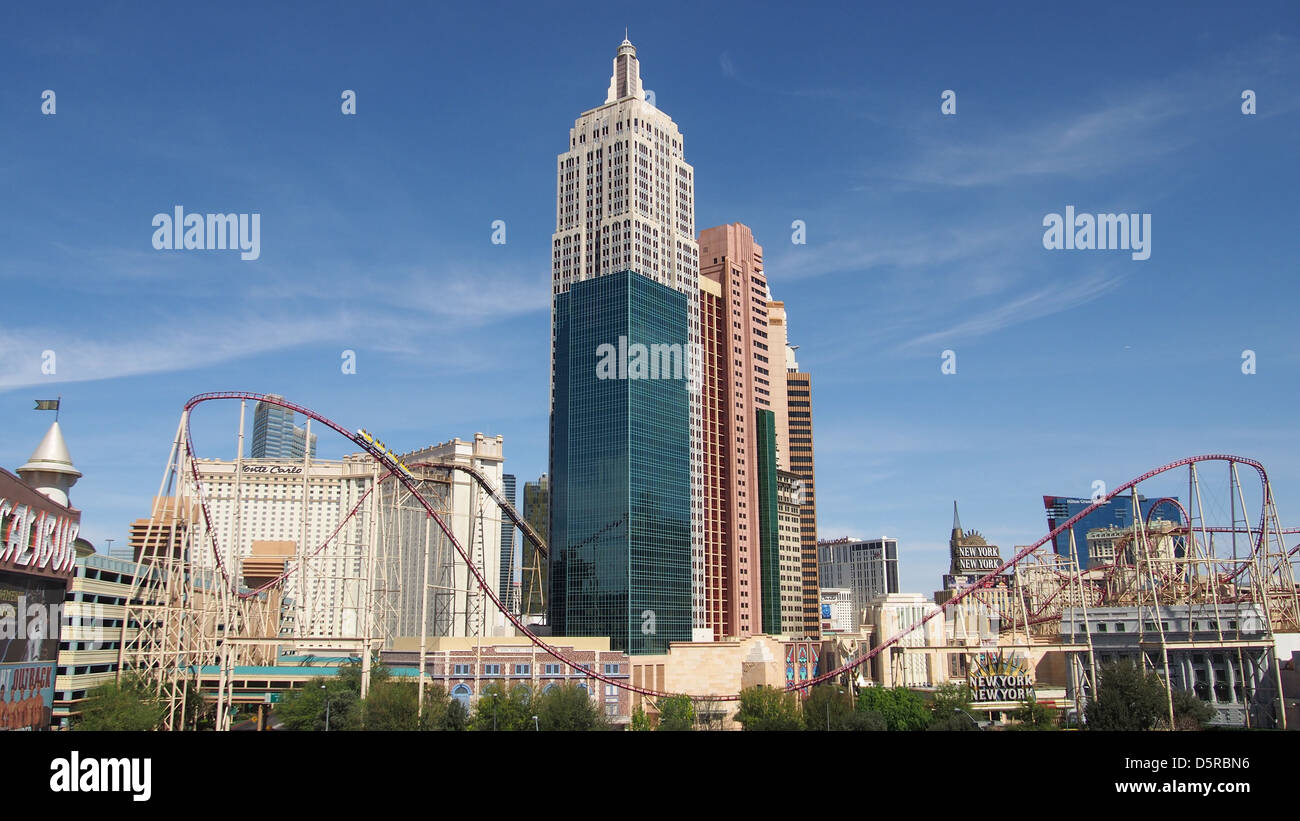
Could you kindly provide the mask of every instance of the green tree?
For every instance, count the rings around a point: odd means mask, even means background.
[[[970,709],[970,689],[963,684],[948,683],[938,687],[934,692],[931,707],[932,714],[929,729],[953,731],[978,730],[975,718]]]
[[[608,722],[599,705],[593,701],[586,690],[576,685],[554,686],[536,698],[535,714],[538,718],[539,729],[546,731],[580,731],[608,729]]]
[[[80,731],[146,731],[158,729],[167,711],[166,705],[154,696],[153,691],[147,682],[135,675],[129,674],[123,676],[121,680],[107,682],[92,690],[83,704],[80,717],[73,723],[72,729]]]
[[[282,702],[276,706],[274,712],[286,729],[301,731],[322,731],[326,729],[327,716],[330,731],[358,730],[362,728],[362,707],[359,692],[359,676],[356,680],[357,689],[353,689],[353,682],[341,675],[333,678],[313,677],[300,689],[288,693]]]
[[[204,699],[196,683],[192,680],[186,680],[184,685],[185,697],[185,708],[184,729],[201,731],[215,729],[216,704]]]
[[[818,730],[845,731],[859,729],[858,714],[854,707],[852,696],[844,686],[830,683],[813,686],[803,704],[804,729],[812,731]]]
[[[857,731],[883,732],[888,730],[888,724],[883,715],[877,711],[856,709],[850,721],[852,730]]]
[[[693,730],[695,717],[694,705],[688,695],[673,695],[660,700],[658,704],[660,715],[658,729],[662,731],[682,731]]]
[[[888,731],[902,731],[923,730],[930,722],[931,714],[923,697],[919,694],[904,687],[885,688],[877,687],[866,687],[860,691],[857,706],[857,710],[877,712],[885,719]]]
[[[650,731],[651,727],[649,723],[649,719],[639,704],[633,711],[631,718],[630,731]]]
[[[1199,730],[1216,714],[1211,705],[1197,697],[1194,692],[1183,690],[1174,690],[1172,694],[1176,729],[1181,730]]]
[[[439,731],[461,731],[466,729],[468,723],[469,715],[461,701],[451,697],[444,686],[437,684],[427,685],[425,696],[423,721],[420,729]]]
[[[387,680],[372,685],[363,703],[363,722],[365,730],[392,731],[413,731],[423,729],[418,702],[418,687],[415,682]]]
[[[968,713],[955,709],[946,715],[941,714],[936,712],[931,718],[930,722],[926,728],[927,731],[944,731],[948,732],[963,731],[977,731],[981,729],[976,723],[976,719]]]
[[[1088,729],[1133,731],[1150,730],[1168,722],[1168,703],[1164,682],[1153,672],[1145,673],[1128,661],[1104,666],[1099,672],[1099,680],[1094,699],[1086,707],[1086,717]]]
[[[533,697],[530,689],[524,685],[518,685],[507,694],[503,686],[495,682],[486,686],[481,693],[475,705],[473,714],[469,722],[469,729],[479,731],[518,731],[533,728]]]
[[[1016,730],[1056,730],[1059,726],[1058,717],[1054,711],[1031,698],[1024,701],[1021,708],[1013,712],[1011,718],[1017,723],[1010,728]]]
[[[798,699],[794,693],[763,685],[743,689],[740,695],[740,706],[735,718],[746,731],[767,731],[800,730],[803,726]]]

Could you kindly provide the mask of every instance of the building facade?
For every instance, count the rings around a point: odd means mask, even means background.
[[[747,226],[737,223],[706,229],[699,236],[702,355],[703,457],[704,473],[706,625],[716,639],[780,632],[775,471],[777,467],[767,308],[767,284],[761,249]]]
[[[853,591],[847,588],[822,588],[821,593],[821,626],[822,634],[833,633],[850,633],[856,629],[858,617],[855,617],[855,609]],[[799,614],[802,618],[802,607]]]
[[[819,577],[828,588],[846,588],[852,591],[854,611],[854,629],[856,629],[863,610],[870,601],[878,597],[899,592],[897,540],[887,538],[867,540],[842,538],[819,542]]]
[[[801,370],[795,356],[795,348],[786,345],[786,384],[789,454],[787,469],[799,477],[801,498],[801,527],[803,590],[803,604],[806,634],[812,638],[820,634],[820,589],[823,583],[818,576],[818,546],[816,514],[815,473],[811,395],[811,375]]]
[[[553,632],[564,635],[610,637],[613,648],[635,653],[656,652],[675,640],[688,640],[692,637],[691,440],[687,382],[681,379],[601,378],[593,366],[597,347],[623,335],[634,345],[666,344],[682,346],[687,342],[685,295],[629,271],[583,281],[556,297],[557,373],[551,437],[551,598],[548,611]]]
[[[704,599],[701,438],[699,394],[687,384],[699,366],[699,264],[694,222],[694,171],[684,160],[684,140],[673,120],[645,99],[636,48],[626,40],[618,47],[605,104],[580,114],[571,130],[568,150],[557,157],[557,201],[553,253],[551,410],[550,623],[556,634],[610,636],[614,648],[632,653],[659,652],[672,640],[689,639],[693,625],[702,625]]]
[[[74,574],[64,602],[65,624],[60,637],[53,709],[55,723],[65,730],[81,711],[81,705],[91,690],[116,678],[123,638],[130,643],[137,635],[140,627],[134,622],[124,625],[126,605],[132,595],[137,567],[136,562],[95,553],[77,558]]]
[[[1274,727],[1278,718],[1277,661],[1268,622],[1258,604],[1242,602],[1149,607],[1090,607],[1086,610],[1075,608],[1064,610],[1060,627],[1062,642],[1075,647],[1067,689],[1071,699],[1080,686],[1082,674],[1089,667],[1084,636],[1088,635],[1097,666],[1126,662],[1165,675],[1164,658],[1168,659],[1168,680],[1173,690],[1189,690],[1215,710],[1210,726]]]
[[[517,549],[516,527],[507,519],[502,520],[500,528],[500,565],[498,590],[502,592],[502,600],[513,613],[518,613],[520,605],[520,567]],[[516,477],[511,474],[502,474],[502,492],[507,501],[518,510]]]
[[[249,454],[250,458],[262,458],[299,460],[310,450],[311,457],[316,456],[317,434],[309,434],[306,428],[298,427],[295,423],[296,415],[294,411],[273,404],[259,402],[255,405],[253,433]],[[275,398],[283,400],[283,396],[271,395]]]
[[[505,591],[500,587],[502,530],[510,525],[509,519],[470,475],[460,471],[448,471],[445,476],[447,513],[444,518],[457,540],[467,551],[489,585],[496,586],[494,593],[505,601]],[[437,605],[430,608],[428,631],[434,636],[497,636],[512,633],[509,623],[484,594],[463,561],[444,549],[431,585],[431,600]],[[500,489],[504,483],[504,438],[476,432],[472,440],[457,438],[402,454],[400,458],[405,465],[457,463],[474,469],[493,488]],[[416,563],[406,562],[402,565],[405,576],[397,584],[409,612],[418,604],[422,570]],[[400,636],[418,635],[419,620],[403,622],[412,625],[396,632]],[[446,546],[438,534],[434,534],[435,543]]]
[[[1126,530],[1134,525],[1133,502],[1130,496],[1113,498],[1053,538],[1053,550],[1059,556],[1070,557],[1072,533],[1079,568],[1091,567],[1087,537],[1088,531],[1110,527]],[[1093,499],[1055,496],[1043,496],[1049,532],[1092,505]],[[1153,507],[1162,500],[1151,500],[1139,495],[1138,502],[1141,517],[1145,520]],[[1167,503],[1160,513],[1165,518],[1181,524],[1177,505]]]
[[[494,685],[508,693],[521,686],[538,695],[558,686],[576,686],[586,691],[614,728],[622,728],[630,723],[632,696],[626,689],[591,677],[559,661],[527,640],[496,639],[486,642],[463,638],[440,638],[427,641],[424,667],[427,680],[441,685],[470,712],[487,687]],[[555,646],[566,656],[581,665],[616,680],[631,681],[631,658],[625,653],[610,649],[608,640],[600,638],[564,638],[554,639]],[[420,654],[418,643],[403,639],[381,657],[385,664],[395,668],[414,668],[418,675]]]
[[[781,636],[797,638],[807,636],[803,614],[801,522],[798,477],[784,469],[777,472],[778,492],[777,506],[778,516],[778,526]]]
[[[544,609],[543,605],[548,595],[549,559],[535,556],[532,545],[523,545],[523,563],[525,570],[522,579],[523,612],[531,614],[541,613]],[[549,487],[547,474],[543,474],[536,482],[525,482],[523,490],[523,516],[536,533],[549,540]]]
[[[76,548],[82,513],[70,505],[68,491],[81,475],[72,462],[59,425],[55,421],[28,462],[18,469],[18,476],[0,468],[0,730],[43,730],[51,727],[64,599],[75,568]]]

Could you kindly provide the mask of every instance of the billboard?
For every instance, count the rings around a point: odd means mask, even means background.
[[[44,730],[50,727],[56,664],[51,663],[0,663],[0,730]]]
[[[1026,655],[996,651],[971,654],[968,665],[967,679],[971,703],[1008,702],[1022,702],[1034,698],[1033,682]]]
[[[0,730],[46,729],[50,724],[61,617],[66,586],[63,581],[39,576],[0,572]]]

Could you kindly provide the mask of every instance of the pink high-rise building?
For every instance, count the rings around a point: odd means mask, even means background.
[[[773,410],[772,370],[784,371],[784,345],[774,350],[769,340],[768,295],[762,252],[747,225],[736,223],[705,229],[699,236],[702,363],[704,527],[706,623],[717,639],[745,637],[764,632],[760,525],[760,462],[757,412]]]

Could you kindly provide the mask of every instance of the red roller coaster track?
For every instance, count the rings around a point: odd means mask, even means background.
[[[475,578],[480,588],[513,626],[544,652],[584,675],[629,691],[652,697],[667,697],[675,694],[648,689],[606,676],[575,661],[534,633],[505,607],[445,522],[392,457],[353,432],[308,408],[271,395],[232,391],[199,394],[189,400],[183,409],[187,415],[200,404],[218,400],[252,400],[277,406],[299,413],[333,430],[370,454],[387,470],[384,479],[391,475],[410,492],[446,537]],[[1198,463],[1219,461],[1250,466],[1259,474],[1264,493],[1260,541],[1271,498],[1271,490],[1265,468],[1261,463],[1247,458],[1225,454],[1207,454],[1182,459],[1157,468],[1119,486],[1064,522],[1033,544],[1023,548],[1013,556],[941,605],[864,654],[841,666],[810,679],[789,684],[787,690],[801,691],[856,669],[957,604],[980,588],[990,585],[996,576],[1018,563],[1092,512],[1141,483],[1168,471]],[[415,466],[457,469],[471,475],[545,556],[546,545],[517,513],[477,471],[462,465],[427,463]],[[184,444],[210,536],[214,533],[201,480],[196,466],[190,428],[187,423]],[[739,694],[691,695],[692,700],[737,701]],[[231,584],[213,535],[211,548],[226,585]],[[1215,527],[1196,527],[1206,532],[1231,532],[1235,528]],[[294,570],[288,570],[277,579],[253,592],[258,592],[290,575]],[[359,501],[343,521],[356,513],[360,506]],[[1300,529],[1285,529],[1282,533],[1298,533]],[[316,552],[337,535],[337,530]]]

